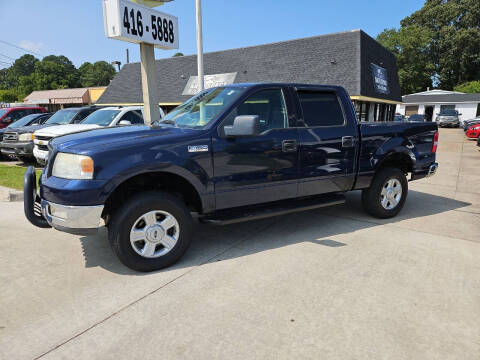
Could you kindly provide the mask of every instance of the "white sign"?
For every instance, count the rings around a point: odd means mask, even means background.
[[[234,83],[237,73],[238,72],[229,73],[206,75],[204,77],[204,88],[207,89],[215,87],[220,87],[228,85]],[[195,95],[200,92],[199,85],[198,76],[191,76],[188,81],[183,91],[182,95]]]
[[[158,48],[165,49],[179,49],[179,39],[178,18],[174,16],[125,0],[103,0],[104,20],[105,33],[107,37],[120,40],[136,43],[146,43],[151,44]]]

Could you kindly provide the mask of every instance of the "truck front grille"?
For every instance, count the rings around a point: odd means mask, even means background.
[[[44,141],[49,141],[53,138],[50,136],[39,136],[35,135],[35,139],[41,140]]]
[[[18,141],[18,134],[15,132],[5,132],[3,136],[3,141],[8,142],[14,142]]]

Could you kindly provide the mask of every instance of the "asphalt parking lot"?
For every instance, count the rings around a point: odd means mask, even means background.
[[[441,129],[438,155],[439,171],[434,177],[411,183],[406,206],[397,218],[386,220],[373,219],[362,211],[359,193],[349,194],[346,205],[223,227],[198,225],[192,247],[175,267],[151,274],[135,273],[121,265],[109,248],[105,233],[90,237],[81,237],[32,227],[23,217],[23,203],[0,202],[0,359],[93,359],[213,359],[293,359],[480,359],[480,152],[474,141],[466,140],[461,129]]]

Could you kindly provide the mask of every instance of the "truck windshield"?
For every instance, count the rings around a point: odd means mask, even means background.
[[[32,114],[24,117],[8,126],[8,128],[16,128],[28,125],[31,122],[39,116],[38,114]]]
[[[8,109],[0,109],[0,118],[8,112]]]
[[[202,127],[208,124],[213,120],[224,110],[237,99],[240,94],[244,91],[244,88],[236,87],[220,87],[206,90],[188,100],[188,101],[174,109],[174,110],[165,116],[160,122],[168,123],[173,122],[180,127],[190,127],[197,128]]]
[[[440,115],[444,115],[453,116],[457,115],[457,111],[455,110],[448,109],[446,110],[441,111]]]
[[[109,110],[105,109],[107,110],[98,110],[87,116],[85,120],[82,121],[82,124],[93,124],[101,126],[109,126],[110,124],[120,112],[120,110]]]
[[[66,109],[64,110],[60,110],[58,111],[49,118],[45,123],[46,124],[53,125],[51,124],[57,125],[68,124],[73,118],[76,114],[78,110],[70,110]]]

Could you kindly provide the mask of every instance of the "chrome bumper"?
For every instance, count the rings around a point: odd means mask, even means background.
[[[69,233],[80,235],[84,235],[96,233],[99,228],[105,225],[101,215],[104,207],[103,205],[93,206],[69,206],[52,203],[42,199],[41,203],[42,213],[48,223],[55,229]]]
[[[426,177],[430,177],[434,175],[435,175],[436,172],[438,168],[438,163],[433,163],[435,164],[430,165],[428,172],[426,176]]]

